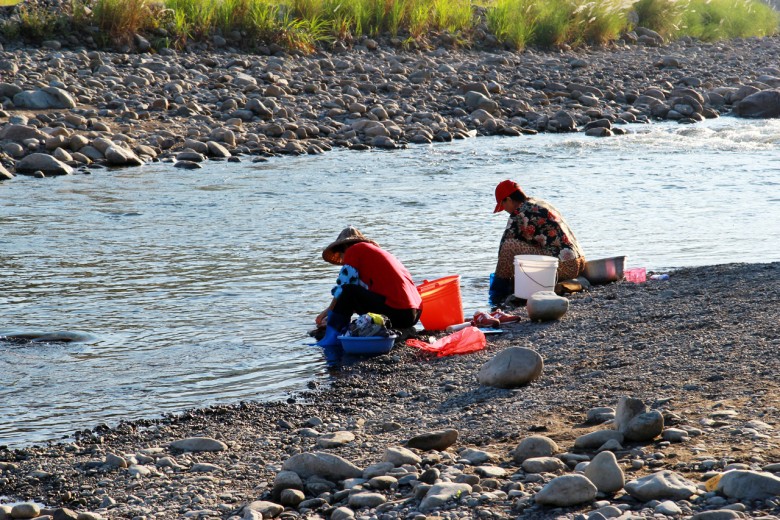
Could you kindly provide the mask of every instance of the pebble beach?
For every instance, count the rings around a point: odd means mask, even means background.
[[[71,438],[23,448],[0,447],[0,519],[194,518],[205,519],[315,518],[340,519],[676,518],[719,519],[780,516],[780,397],[777,380],[779,264],[737,264],[678,269],[666,281],[618,282],[569,295],[569,310],[560,320],[533,323],[520,307],[521,321],[490,337],[485,351],[436,359],[399,344],[390,354],[332,369],[332,382],[277,403],[241,402],[76,432]],[[771,114],[780,77],[780,39],[774,37],[705,43],[689,40],[666,42],[649,32],[640,31],[609,47],[559,51],[475,51],[446,46],[410,51],[397,49],[384,40],[362,39],[353,47],[305,55],[270,49],[263,55],[239,54],[222,41],[194,52],[131,50],[116,53],[53,39],[34,49],[6,43],[0,54],[0,178],[8,182],[41,182],[31,177],[97,173],[106,167],[139,166],[154,160],[195,171],[211,161],[263,161],[275,155],[325,153],[335,147],[391,149],[494,134],[529,140],[538,132],[585,132],[594,138],[618,139],[635,125],[671,120],[689,125],[714,116]],[[527,381],[506,389],[480,383],[486,364],[508,351],[529,366]]]
[[[0,491],[22,504],[0,506],[3,518],[223,518],[227,519],[298,518],[370,519],[501,518],[776,518],[780,513],[780,430],[780,396],[775,369],[778,344],[778,263],[710,266],[673,271],[668,281],[617,282],[569,295],[570,309],[559,321],[531,322],[520,307],[521,322],[503,326],[504,334],[490,337],[486,350],[466,355],[435,358],[399,344],[390,353],[333,370],[333,383],[274,403],[245,402],[77,432],[71,441],[17,449],[0,448]],[[509,389],[479,384],[486,363],[509,350],[519,352],[538,375],[527,383]],[[624,420],[638,414],[628,430]]]
[[[366,38],[349,50],[300,55],[280,50],[270,55],[249,55],[207,46],[194,52],[116,52],[64,47],[62,41],[46,41],[41,48],[15,48],[11,42],[0,53],[0,119],[6,122],[0,130],[2,178],[21,174],[41,177],[90,172],[106,167],[138,166],[150,161],[168,161],[181,168],[198,169],[208,160],[261,161],[272,155],[322,153],[339,146],[356,150],[387,149],[487,135],[525,137],[540,132],[584,132],[595,138],[612,137],[631,131],[632,126],[667,119],[687,125],[726,114],[768,118],[780,112],[775,88],[780,82],[780,39],[774,37],[703,43],[686,39],[668,43],[646,32],[634,42],[621,41],[608,48],[563,51],[472,51],[450,47],[405,52]]]

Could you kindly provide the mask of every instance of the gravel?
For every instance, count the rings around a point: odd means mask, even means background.
[[[361,469],[382,462],[388,447],[399,447],[416,435],[448,429],[458,430],[458,440],[445,451],[416,452],[418,461],[394,469],[368,497],[321,483],[306,481],[305,500],[281,513],[284,518],[344,518],[345,508],[363,518],[427,518],[419,509],[427,485],[417,479],[474,483],[472,489],[435,508],[440,518],[522,518],[570,517],[609,507],[636,517],[653,515],[658,502],[643,502],[624,493],[601,495],[586,503],[557,508],[534,503],[533,495],[557,475],[525,473],[511,454],[521,440],[533,434],[548,436],[568,455],[557,454],[572,465],[596,455],[594,449],[572,453],[576,437],[611,426],[586,422],[589,409],[615,407],[622,396],[635,397],[664,415],[666,428],[688,431],[690,438],[674,443],[657,438],[643,443],[626,443],[614,452],[628,480],[666,469],[700,485],[695,497],[666,503],[660,512],[680,509],[685,514],[728,507],[755,516],[780,514],[780,499],[742,501],[705,490],[701,483],[727,468],[780,470],[780,397],[777,374],[780,263],[765,264],[733,264],[682,269],[671,272],[669,281],[618,282],[571,295],[570,311],[558,322],[537,323],[525,319],[490,338],[486,350],[465,356],[430,358],[400,344],[389,354],[332,370],[332,384],[290,398],[287,402],[247,402],[191,411],[157,420],[144,420],[79,432],[74,442],[0,450],[0,491],[17,500],[34,501],[48,508],[65,507],[110,518],[251,518],[252,501],[275,501],[271,490],[284,462],[294,454],[319,451],[339,456]],[[527,347],[540,353],[546,364],[540,379],[514,390],[480,387],[475,379],[481,365],[509,345]],[[185,452],[169,447],[172,441],[201,436],[220,441],[214,451]],[[318,447],[317,436],[342,431],[351,433],[340,446]],[[487,462],[468,462],[483,453]]]

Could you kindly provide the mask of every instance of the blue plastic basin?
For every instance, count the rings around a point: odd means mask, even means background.
[[[363,337],[343,336],[337,336],[341,342],[343,350],[348,354],[359,355],[377,355],[389,353],[393,346],[394,342],[397,336],[393,335],[388,337],[374,336]]]

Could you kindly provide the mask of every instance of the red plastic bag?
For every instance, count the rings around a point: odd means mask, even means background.
[[[478,351],[484,349],[486,345],[486,338],[483,332],[476,327],[470,326],[441,338],[432,344],[416,339],[407,339],[406,345],[412,347],[428,352],[435,353],[437,357],[440,357],[457,354],[465,354]]]

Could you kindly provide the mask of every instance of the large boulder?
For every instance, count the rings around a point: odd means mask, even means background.
[[[733,113],[739,117],[752,118],[773,118],[780,117],[780,90],[774,89],[770,89],[757,92],[746,97],[734,105],[733,109]]]
[[[685,500],[692,496],[697,490],[696,484],[675,473],[666,470],[631,481],[625,484],[625,490],[633,497],[641,501],[646,502],[653,500]]]
[[[537,435],[532,435],[522,440],[512,453],[513,461],[520,463],[527,459],[538,457],[550,457],[559,452],[559,446],[551,439],[545,436]]]
[[[28,139],[47,140],[50,136],[34,127],[20,124],[9,124],[0,129],[0,140],[8,140],[20,143]]]
[[[593,458],[591,462],[587,465],[584,471],[585,476],[597,487],[598,491],[605,493],[613,493],[618,491],[623,488],[625,481],[624,473],[620,467],[614,454],[610,451],[602,451]]]
[[[539,504],[560,507],[567,507],[591,501],[596,497],[597,489],[595,485],[585,476],[578,474],[570,474],[557,477],[553,479],[538,492],[534,497],[535,502]]]
[[[521,386],[539,378],[542,373],[544,364],[541,355],[534,350],[522,347],[510,347],[500,352],[482,366],[478,374],[478,380],[481,385],[503,388],[512,388]]]
[[[70,109],[76,107],[76,103],[69,93],[59,88],[53,87],[46,87],[35,91],[23,91],[13,96],[13,103],[16,108],[43,109]]]
[[[744,470],[734,470],[724,473],[717,484],[716,490],[728,497],[742,501],[747,500],[764,500],[771,497],[780,496],[780,478],[769,473]]]
[[[104,153],[106,160],[110,166],[139,166],[143,164],[143,162],[133,151],[118,145],[113,144],[107,148]]]
[[[42,153],[32,153],[16,163],[15,168],[16,172],[22,174],[34,174],[38,171],[43,172],[46,176],[68,175],[73,173],[73,168],[50,155]]]
[[[350,462],[336,455],[322,452],[306,452],[297,454],[286,460],[283,464],[282,469],[288,471],[292,471],[296,473],[303,479],[316,476],[335,481],[361,477],[364,471]]]
[[[556,294],[552,291],[538,291],[528,298],[526,307],[530,321],[549,321],[556,320],[563,316],[568,310],[569,306],[569,300]]]
[[[620,443],[624,442],[624,436],[621,432],[612,430],[597,430],[580,436],[575,439],[574,448],[577,450],[594,450],[600,448],[606,443],[612,441]]]
[[[443,451],[456,442],[458,437],[458,431],[454,429],[447,429],[445,430],[437,431],[420,434],[413,437],[407,441],[407,447],[417,449],[424,451],[432,450]]]
[[[462,495],[467,495],[472,492],[472,488],[469,484],[461,483],[444,482],[434,485],[428,490],[425,496],[422,500],[419,508],[421,512],[425,513],[441,507],[449,501],[457,498]]]
[[[189,452],[214,452],[227,450],[227,445],[221,441],[208,437],[191,437],[171,442],[169,446],[171,449]]]
[[[641,400],[629,397],[621,397],[616,410],[614,425],[615,429],[623,433],[627,440],[640,442],[651,440],[661,434],[663,430],[664,421],[663,416],[659,411],[655,410],[647,412],[644,404]]]

